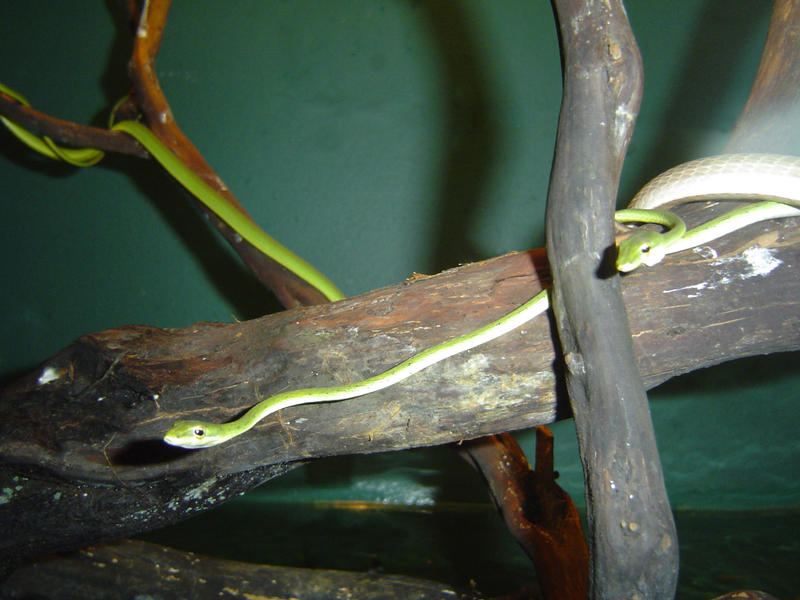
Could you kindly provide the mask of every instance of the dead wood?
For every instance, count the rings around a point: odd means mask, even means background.
[[[221,597],[236,599],[268,598],[272,600],[357,598],[361,600],[381,599],[428,600],[467,600],[481,598],[478,594],[458,590],[433,582],[408,577],[317,569],[309,569],[256,565],[211,558],[175,550],[139,541],[125,540],[116,543],[88,548],[63,556],[47,557],[22,567],[0,585],[0,596],[7,598],[36,598],[52,600],[92,599],[97,600],[116,600],[121,597],[140,598],[215,600]]]
[[[618,278],[614,276],[614,212],[621,168],[641,100],[643,72],[641,58],[621,0],[595,3],[578,0],[554,0],[560,36],[564,89],[547,204],[547,250],[553,272],[553,310],[565,366],[565,378],[574,417],[584,477],[590,557],[589,598],[673,598],[677,583],[678,563],[677,534],[667,494],[644,386],[639,374]]]
[[[0,507],[0,560],[89,544],[159,527],[207,509],[285,471],[291,463],[327,455],[377,452],[446,443],[545,424],[570,414],[567,402],[556,398],[560,382],[550,320],[541,316],[517,331],[462,356],[456,356],[382,392],[343,402],[298,407],[270,417],[248,434],[221,446],[197,452],[168,448],[160,438],[175,418],[231,419],[261,398],[285,389],[351,382],[382,370],[428,346],[464,332],[501,315],[538,292],[548,273],[543,252],[511,254],[391,286],[336,303],[292,310],[241,323],[201,323],[182,329],[131,326],[84,336],[0,392],[0,488],[11,490]],[[623,286],[639,368],[649,387],[678,374],[739,357],[800,348],[799,280],[794,273],[800,251],[800,234],[792,218],[778,222],[751,226],[706,248],[669,257],[663,266],[626,275]],[[712,210],[698,206],[696,220],[704,220]]]
[[[537,579],[544,599],[585,600],[588,596],[589,554],[577,509],[569,496],[555,481],[557,475],[553,467],[553,436],[548,427],[540,426],[536,428],[536,468],[532,469],[514,437],[510,435],[487,436],[459,446],[465,458],[476,466],[484,477],[492,497],[510,532],[528,555],[536,567]]]

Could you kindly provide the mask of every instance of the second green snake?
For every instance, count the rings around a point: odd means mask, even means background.
[[[122,121],[113,125],[112,129],[127,133],[139,141],[162,166],[191,193],[196,197],[245,240],[262,252],[315,287],[330,301],[336,301],[344,297],[337,287],[326,277],[309,263],[281,244],[265,232],[261,228],[197,175],[171,152],[146,126],[134,121]]]
[[[165,170],[242,238],[263,253],[317,289],[331,302],[344,298],[340,290],[326,277],[309,263],[271,237],[246,215],[215,189],[210,186],[187,166],[149,129],[139,122],[127,120],[113,123],[116,106],[112,109],[109,125],[111,129],[123,132],[133,137],[160,163]],[[0,116],[0,120],[18,139],[37,152],[51,159],[64,161],[74,166],[85,167],[98,163],[104,156],[104,152],[93,148],[68,148],[60,146],[47,136],[37,136],[5,117]],[[26,106],[31,106],[26,98],[14,90],[0,83],[0,91]]]

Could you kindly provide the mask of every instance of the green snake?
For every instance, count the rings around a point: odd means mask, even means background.
[[[616,221],[660,224],[666,229],[662,232],[639,230],[620,242],[616,262],[618,271],[628,272],[643,264],[653,267],[667,255],[707,243],[748,225],[768,219],[800,216],[800,158],[767,154],[732,154],[693,161],[667,171],[642,188],[628,208],[615,212]],[[502,336],[546,311],[549,306],[548,290],[544,290],[506,315],[473,331],[433,346],[389,369],[359,382],[348,385],[303,389],[279,393],[256,404],[235,420],[225,423],[185,420],[177,420],[162,438],[169,444],[189,449],[215,446],[245,433],[270,414],[297,405],[345,400],[387,388],[436,363]],[[342,294],[324,275],[268,235],[223,196],[207,184],[181,161],[145,125],[132,121],[121,121],[110,126],[137,139],[169,173],[248,242],[317,288],[330,300],[342,299]],[[751,198],[764,201],[747,204],[688,231],[682,219],[673,213],[653,208],[678,201],[707,197]],[[3,123],[24,142],[39,153],[80,166],[94,164],[104,156],[101,151],[90,149],[67,149],[59,147],[47,138],[40,138],[1,116]],[[0,84],[0,90],[26,104],[24,98]]]
[[[329,279],[310,264],[263,231],[260,227],[190,169],[145,126],[135,121],[121,121],[113,125],[112,129],[124,132],[132,136],[181,184],[245,240],[262,252],[316,288],[331,302],[345,298],[342,293]]]
[[[135,138],[163,167],[172,176],[243,239],[317,289],[331,302],[344,298],[342,292],[326,277],[309,263],[271,237],[246,215],[215,189],[210,186],[184,163],[146,127],[139,122],[127,120],[109,124],[111,129],[123,132]],[[0,121],[17,137],[32,149],[48,157],[82,167],[94,165],[103,158],[104,152],[91,148],[65,148],[59,146],[46,136],[39,137],[4,117],[0,117]],[[0,91],[29,107],[29,102],[20,94],[0,83]]]
[[[279,393],[256,404],[235,420],[225,423],[212,423],[194,420],[177,420],[162,438],[169,444],[188,449],[212,447],[243,434],[269,415],[283,409],[303,404],[336,401],[357,397],[386,388],[446,358],[463,352],[501,336],[546,311],[549,306],[548,290],[544,290],[524,304],[502,317],[473,331],[433,346],[413,356],[388,370],[353,384],[338,386],[303,389]],[[617,269],[624,272],[630,271],[642,264],[655,265],[667,255],[703,244],[750,224],[769,219],[800,215],[800,209],[770,200],[746,205],[688,231],[682,219],[670,212],[639,208],[639,195],[631,203],[632,208],[615,212],[615,219],[620,222],[656,223],[665,226],[666,232],[637,231],[620,243],[617,260]],[[800,180],[800,159],[794,159],[795,181]],[[787,191],[784,198],[788,202],[800,204],[800,200]],[[681,167],[691,177],[692,162]],[[664,184],[663,196],[670,191],[669,184]],[[718,188],[728,195],[728,188],[718,184]],[[653,188],[642,188],[650,193]],[[731,196],[741,196],[730,192]]]

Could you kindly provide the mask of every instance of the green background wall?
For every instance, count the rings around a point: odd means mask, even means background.
[[[397,282],[416,272],[431,273],[460,263],[543,245],[543,214],[561,92],[558,45],[549,2],[416,2],[399,0],[178,2],[172,8],[158,63],[160,79],[177,121],[260,224],[331,277],[349,295]],[[182,191],[150,161],[111,156],[92,169],[77,170],[34,156],[4,131],[0,131],[0,245],[0,376],[7,378],[30,368],[83,333],[134,323],[180,327],[196,321],[246,319],[279,309],[193,209]],[[653,392],[651,404],[671,500],[677,509],[756,509],[797,507],[800,502],[800,468],[797,354],[744,360],[680,378]],[[720,151],[747,97],[766,34],[771,2],[751,0],[683,0],[676,2],[629,0],[626,5],[645,61],[645,97],[623,176],[620,205],[651,176],[682,161]],[[128,90],[125,67],[131,38],[110,3],[52,1],[0,3],[0,80],[24,94],[39,110],[80,122],[104,124],[109,106]],[[485,500],[482,482],[444,448],[385,455],[324,460],[259,490],[248,501],[271,502],[352,499],[413,506]],[[582,483],[571,421],[555,425],[560,482],[582,504]],[[532,435],[521,434],[524,447],[532,452]]]

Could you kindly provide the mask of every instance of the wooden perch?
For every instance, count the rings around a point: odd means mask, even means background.
[[[542,251],[512,254],[391,286],[337,303],[292,310],[242,323],[201,323],[180,330],[132,326],[85,336],[0,392],[0,488],[9,490],[0,506],[0,561],[117,538],[176,522],[256,486],[299,461],[336,454],[368,453],[445,443],[549,423],[570,413],[566,401],[555,402],[560,382],[549,319],[542,316],[523,328],[462,356],[456,356],[382,392],[348,401],[298,407],[270,417],[249,433],[223,446],[192,452],[167,447],[160,438],[175,418],[196,417],[221,420],[231,419],[261,398],[284,389],[353,381],[382,370],[428,346],[474,328],[522,303],[547,283],[547,265]],[[662,266],[628,275],[622,280],[638,364],[649,387],[678,374],[739,357],[800,348],[797,265],[800,242],[796,219],[751,226],[706,248],[669,257]],[[708,219],[712,210],[700,205],[688,221]]]
[[[673,598],[676,589],[679,562],[676,530],[667,494],[644,386],[640,376],[618,278],[613,276],[614,211],[621,168],[639,108],[643,85],[641,57],[621,0],[593,3],[580,0],[554,0],[559,28],[564,88],[548,196],[546,221],[547,249],[553,272],[553,310],[565,366],[565,380],[573,413],[584,476],[590,557],[589,598]]]

